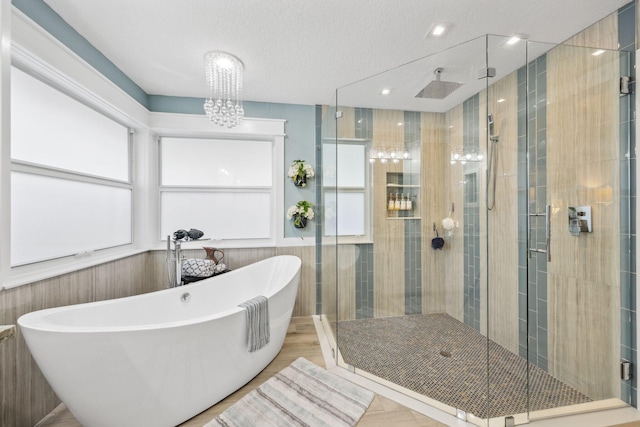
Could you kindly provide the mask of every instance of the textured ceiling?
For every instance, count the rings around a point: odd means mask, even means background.
[[[410,99],[433,78],[433,67],[444,67],[443,80],[469,81],[484,65],[484,39],[474,40],[485,34],[511,35],[524,33],[531,40],[558,44],[626,4],[627,0],[268,0],[46,0],[47,4],[144,90],[151,95],[205,97],[203,59],[206,52],[213,50],[227,51],[239,57],[245,64],[245,100],[302,104],[326,104],[332,102],[336,89],[425,56],[434,55],[407,68],[408,74],[386,73],[359,85],[351,86],[351,96],[365,89],[375,94],[362,94],[365,105],[375,107],[377,92],[384,86],[393,87],[396,95],[405,94],[404,107],[417,110],[430,109]],[[523,63],[524,47],[511,54],[495,51],[495,61],[491,62],[501,73],[517,64],[506,65],[503,61]],[[442,39],[424,38],[435,22],[451,23],[451,30]],[[473,86],[470,82],[446,99],[450,102],[458,102],[455,96],[466,96]],[[489,41],[497,49],[504,46],[504,39],[496,38]],[[441,54],[433,54],[464,43]],[[410,79],[411,85],[403,86]]]

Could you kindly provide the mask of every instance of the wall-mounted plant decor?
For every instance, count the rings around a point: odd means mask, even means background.
[[[305,163],[305,160],[294,160],[291,165],[288,172],[288,177],[292,178],[295,185],[301,187],[306,187],[307,179],[314,177],[314,171],[311,165]]]
[[[314,212],[312,208],[312,204],[304,200],[300,200],[296,205],[290,207],[287,212],[287,217],[289,220],[293,220],[294,227],[299,228],[305,228],[308,220],[313,220],[314,216]]]

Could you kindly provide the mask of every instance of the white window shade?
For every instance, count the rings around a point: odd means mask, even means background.
[[[350,236],[355,237],[367,235],[368,214],[367,209],[367,172],[366,145],[361,143],[346,143],[342,144],[323,144],[323,177],[325,213],[324,211],[325,225],[324,231],[326,236]]]
[[[225,239],[268,239],[271,235],[272,212],[271,203],[271,196],[269,192],[182,192],[164,191],[161,195],[162,214],[161,227],[161,234],[164,238],[177,230],[195,228],[204,232],[204,238]]]
[[[336,144],[323,144],[323,170],[325,173],[323,180],[323,186],[330,187],[336,186],[341,187],[350,187],[365,188],[365,146],[360,144],[338,144],[336,152]]]
[[[181,138],[162,137],[161,148],[162,186],[169,186],[244,187],[270,187],[272,183],[272,141]]]
[[[131,243],[132,189],[115,187],[18,172],[12,172],[11,220],[11,262],[14,266],[127,244]]]
[[[332,236],[361,236],[365,234],[365,192],[337,192],[327,191],[325,194],[325,222],[326,226],[325,235]]]
[[[128,129],[113,120],[16,68],[12,66],[11,87],[11,141],[12,159],[64,170],[122,181],[129,181]]]
[[[161,179],[160,195],[161,205],[160,238],[164,239],[180,229],[196,228],[204,232],[204,238],[229,241],[271,241],[274,237],[274,213],[275,205],[274,178],[274,141],[257,139],[162,137],[160,141]]]

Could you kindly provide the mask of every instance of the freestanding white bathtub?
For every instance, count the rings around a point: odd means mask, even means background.
[[[85,427],[175,426],[203,411],[247,383],[270,363],[281,349],[291,317],[299,283],[301,260],[293,256],[277,256],[194,284],[131,297],[48,309],[29,313],[19,318],[18,323],[33,357],[58,396]],[[271,337],[268,345],[252,353],[248,351],[245,310],[237,305],[259,295],[268,297]]]

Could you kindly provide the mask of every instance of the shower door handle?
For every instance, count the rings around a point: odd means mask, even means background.
[[[546,237],[546,246],[547,262],[551,262],[551,229],[550,225],[551,205],[547,203],[545,210],[545,215]]]
[[[529,213],[529,216],[532,217],[545,216],[545,249],[529,248],[529,252],[542,253],[546,253],[547,262],[551,262],[551,254],[550,250],[551,246],[551,230],[550,223],[551,205],[546,205],[545,213]],[[531,231],[529,228],[529,234]]]

